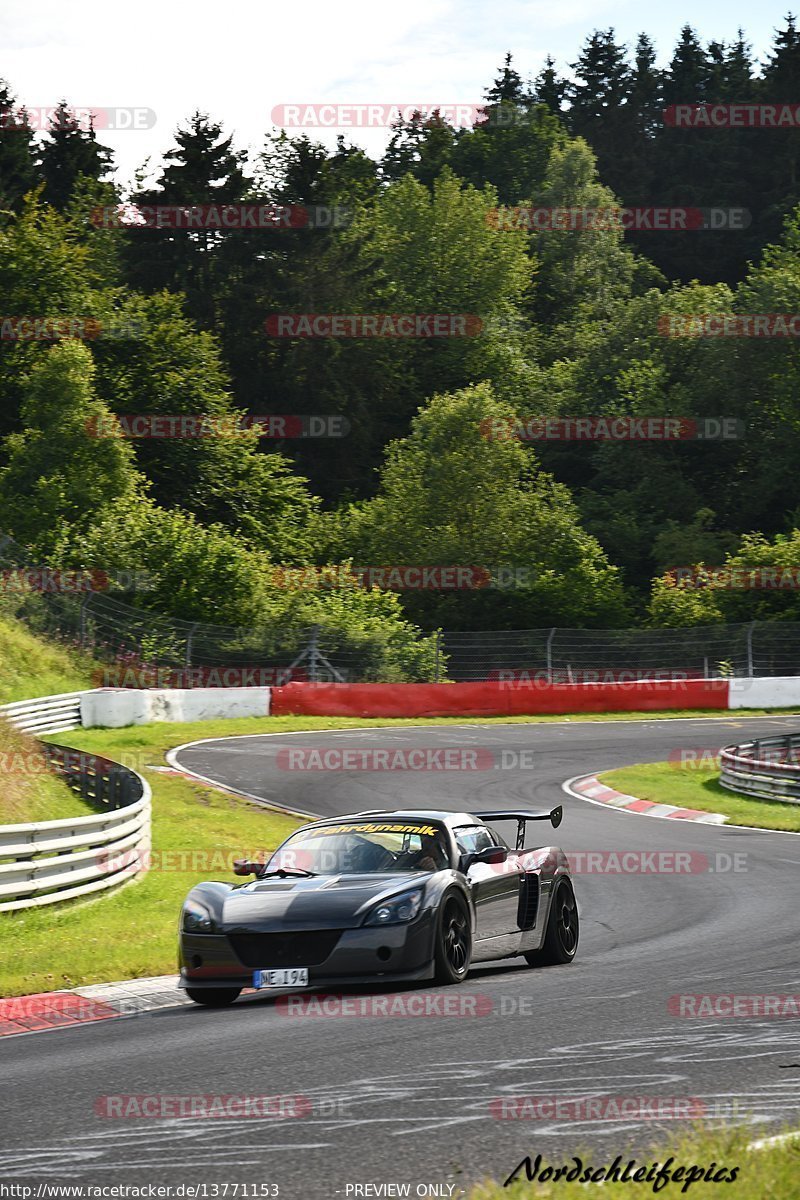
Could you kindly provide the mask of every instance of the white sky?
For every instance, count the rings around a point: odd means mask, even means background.
[[[405,0],[389,4],[384,0],[303,0],[296,4],[196,2],[192,4],[121,5],[93,0],[70,6],[61,0],[4,0],[0,18],[1,72],[21,101],[32,108],[51,106],[64,96],[71,104],[95,109],[130,106],[155,110],[153,129],[97,133],[115,152],[119,179],[126,181],[146,158],[157,166],[177,126],[198,108],[222,123],[240,148],[258,149],[271,125],[272,107],[284,103],[359,102],[479,102],[509,49],[523,78],[537,73],[549,51],[563,72],[593,28],[614,26],[620,39],[631,44],[642,29],[654,38],[661,60],[668,60],[682,24],[691,23],[703,39],[731,40],[742,25],[758,56],[763,57],[787,7],[787,0],[769,0],[756,7],[742,0],[704,0],[679,7],[641,5],[629,0],[566,0]],[[380,153],[387,134],[355,129],[342,132],[373,153]],[[336,132],[314,134],[328,144],[334,144]]]

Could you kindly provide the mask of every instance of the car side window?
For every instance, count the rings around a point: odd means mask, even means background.
[[[457,845],[461,854],[480,852],[496,844],[487,828],[483,826],[472,826],[470,827],[460,827],[454,830]]]

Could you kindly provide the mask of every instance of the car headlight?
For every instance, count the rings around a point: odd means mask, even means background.
[[[182,929],[187,932],[200,932],[204,933],[217,932],[218,928],[209,911],[198,903],[188,899],[183,906],[182,921]]]
[[[371,911],[365,923],[369,925],[383,925],[408,922],[415,918],[420,910],[424,889],[419,887],[392,897],[382,902]]]

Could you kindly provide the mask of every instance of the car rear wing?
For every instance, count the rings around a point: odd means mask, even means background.
[[[517,820],[516,850],[522,850],[524,846],[527,822],[534,821],[549,820],[555,829],[562,822],[563,812],[562,806],[559,805],[549,810],[502,810],[475,812],[472,815],[485,822],[504,820]]]

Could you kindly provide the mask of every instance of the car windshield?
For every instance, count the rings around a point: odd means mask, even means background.
[[[449,866],[449,859],[444,834],[440,828],[419,823],[409,824],[398,822],[360,822],[304,829],[292,836],[270,859],[267,870],[300,870],[318,874],[386,873],[401,871],[437,871]]]

